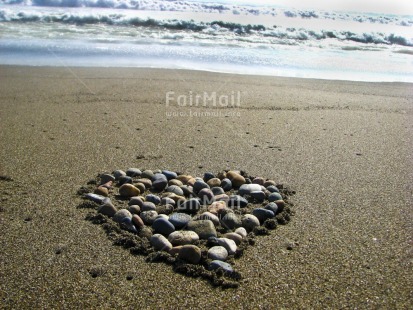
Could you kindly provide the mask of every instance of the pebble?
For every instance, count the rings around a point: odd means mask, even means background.
[[[248,231],[253,231],[255,227],[256,227],[260,226],[260,222],[258,218],[254,215],[250,214],[244,214],[242,218],[242,227],[243,227]]]
[[[140,177],[142,173],[142,171],[140,169],[136,168],[130,168],[126,170],[126,175],[132,177]]]
[[[230,179],[226,178],[225,178],[223,179],[222,179],[221,183],[221,187],[222,187],[224,191],[230,191],[232,188],[232,183]]]
[[[137,205],[141,207],[143,204],[143,200],[141,196],[134,196],[132,197],[131,197],[128,203],[128,205]]]
[[[108,202],[100,206],[97,212],[107,216],[109,217],[113,217],[116,214],[117,210],[115,206],[112,203]]]
[[[226,194],[219,194],[221,195],[216,195],[215,197],[215,201],[222,201],[226,203],[229,201],[229,196]]]
[[[280,193],[276,192],[272,192],[268,197],[268,201],[270,202],[274,202],[278,200],[282,200],[283,199]]]
[[[187,200],[179,205],[178,208],[181,212],[185,212],[193,214],[197,212],[198,212],[201,207],[200,201],[198,199],[194,198],[191,198]]]
[[[132,215],[128,210],[124,209],[119,209],[113,216],[113,220],[116,222],[120,223],[126,218],[132,218]]]
[[[152,194],[148,194],[147,196],[146,194],[145,200],[148,202],[150,202],[156,205],[159,205],[161,202],[161,198],[159,196]]]
[[[175,204],[175,200],[169,197],[162,197],[161,200],[160,204],[163,205],[170,205],[174,206]]]
[[[209,212],[215,215],[216,215],[220,212],[219,211],[226,208],[226,204],[225,201],[216,201],[213,203],[207,208]]]
[[[212,221],[208,220],[200,220],[198,221],[190,221],[187,225],[186,229],[189,230],[193,231],[197,233],[200,239],[207,239],[211,237],[216,237],[217,233],[214,225]]]
[[[94,193],[98,195],[105,196],[103,197],[108,197],[109,193],[109,191],[107,187],[102,186],[98,186],[95,190]]]
[[[214,260],[225,261],[226,260],[228,256],[228,252],[225,247],[221,246],[214,246],[209,249],[207,254],[210,259]]]
[[[276,203],[275,202],[271,202],[265,206],[265,209],[270,210],[275,214],[277,214],[278,210],[278,207]]]
[[[237,228],[241,226],[242,224],[240,217],[234,213],[230,213],[232,212],[228,213],[224,216],[221,219],[221,225],[226,228],[232,230]]]
[[[246,182],[245,178],[235,171],[228,171],[226,175],[231,181],[233,186],[235,187],[239,187],[244,184],[246,183]]]
[[[155,204],[151,202],[146,201],[142,203],[141,209],[143,212],[148,211],[155,211],[156,209],[156,208]]]
[[[142,183],[145,187],[147,189],[151,188],[152,184],[152,183],[151,179],[145,178],[141,178],[137,180],[137,183]]]
[[[221,188],[223,187],[212,187],[211,190],[212,192],[215,196],[225,194],[225,191]]]
[[[196,216],[193,220],[209,220],[213,222],[215,226],[219,226],[220,225],[220,221],[218,217],[210,212],[205,212],[200,215]]]
[[[137,187],[140,191],[142,193],[144,193],[146,189],[146,186],[142,183],[139,182],[134,184],[136,188]]]
[[[204,175],[203,179],[206,183],[207,182],[211,179],[215,177],[215,176],[214,174],[210,172],[208,172],[204,173]]]
[[[184,196],[184,192],[183,191],[179,186],[175,185],[171,185],[167,187],[165,191],[168,192],[175,193],[177,195]]]
[[[180,186],[180,188],[181,188],[183,192],[186,197],[194,197],[195,195],[193,191],[193,190],[192,186],[184,185]]]
[[[267,189],[267,190],[272,193],[277,192],[278,194],[279,190],[276,186],[272,185],[269,186],[265,188]]]
[[[167,170],[162,170],[162,174],[164,174],[168,180],[176,179],[177,177],[178,176],[176,172],[171,171]]]
[[[211,187],[220,187],[221,184],[221,180],[218,178],[212,178],[213,179],[209,179],[207,182],[207,184]]]
[[[250,193],[250,196],[254,199],[259,202],[263,202],[265,200],[266,196],[264,192],[262,191],[254,191]]]
[[[237,195],[231,195],[227,203],[228,207],[233,208],[231,209],[239,208],[243,208],[247,206],[248,202],[248,200],[241,196]]]
[[[181,250],[182,246],[174,246],[170,251],[169,249],[169,254],[173,256],[174,256],[178,255],[180,250]]]
[[[276,185],[275,181],[271,180],[266,180],[263,185],[264,187],[268,188],[270,186],[276,186]]]
[[[159,214],[155,211],[142,211],[140,215],[141,219],[143,220],[145,224],[150,225],[152,225],[158,215]]]
[[[256,184],[263,185],[265,181],[264,182],[264,178],[260,177],[257,177],[253,179],[252,182],[254,184]]]
[[[192,176],[188,175],[180,175],[176,178],[184,184],[187,184],[188,181],[193,178]]]
[[[246,238],[247,236],[247,232],[245,228],[244,227],[240,227],[236,229],[235,232],[236,233],[240,235],[241,237]]]
[[[137,214],[133,214],[132,216],[132,220],[135,226],[139,229],[143,228],[145,225],[143,221]]]
[[[201,249],[194,245],[184,245],[180,250],[178,256],[178,258],[184,260],[189,263],[193,264],[197,264],[200,262],[201,258]]]
[[[248,195],[252,192],[257,191],[261,191],[261,185],[257,184],[243,184],[238,190],[238,194],[243,196],[244,195]]]
[[[275,200],[277,201],[273,201],[277,204],[278,208],[278,212],[282,212],[284,209],[285,205],[285,201],[283,200]]]
[[[84,199],[85,198],[94,202],[99,203],[97,204],[102,204],[103,202],[106,198],[105,196],[100,195],[92,193],[88,193],[84,195]]]
[[[191,244],[199,240],[199,238],[198,234],[193,231],[175,231],[170,234],[169,233],[168,239],[171,243],[171,244],[175,246],[178,245],[182,245]]]
[[[191,179],[187,181],[186,185],[193,187],[194,185],[197,180],[198,179],[192,178]]]
[[[153,170],[154,175],[155,174],[162,173],[162,170],[158,169],[157,170]]]
[[[216,270],[220,268],[224,271],[228,273],[232,273],[233,271],[233,269],[231,265],[225,262],[218,260],[213,260],[209,265],[208,269],[211,270]]]
[[[161,218],[168,220],[169,220],[169,216],[165,214],[159,214],[158,212],[158,215],[155,220]]]
[[[174,226],[177,229],[181,229],[185,227],[192,219],[192,218],[189,214],[183,213],[174,213],[169,216],[169,222],[171,222]]]
[[[156,233],[159,233],[163,235],[168,236],[175,231],[175,228],[173,224],[166,219],[162,217],[159,217],[153,222],[152,227]]]
[[[129,184],[133,184],[133,179],[131,177],[124,175],[126,176],[123,176],[119,177],[118,181],[118,185],[121,185],[129,183]]]
[[[198,196],[200,199],[202,204],[207,205],[208,205],[214,202],[214,195],[212,191],[208,188],[203,188],[198,192]]]
[[[274,217],[275,215],[273,211],[262,208],[257,208],[253,210],[252,214],[256,217],[257,217],[261,224],[263,224],[265,221],[266,220]]]
[[[168,240],[167,238],[160,234],[154,234],[150,239],[150,241],[155,250],[162,251],[168,251],[172,249],[172,245]]]
[[[229,239],[233,240],[236,244],[236,245],[240,245],[242,241],[243,237],[240,235],[234,232],[229,232],[231,233],[227,233],[223,235],[223,237]]]
[[[202,180],[197,180],[193,185],[193,189],[195,193],[197,193],[201,191],[201,190],[205,188],[210,189],[209,185]]]
[[[127,210],[132,214],[139,214],[141,211],[141,209],[139,205],[131,205],[127,207]]]
[[[113,181],[109,181],[101,185],[100,186],[100,187],[104,187],[108,189],[108,190],[111,189],[112,189],[113,183]]]
[[[227,250],[229,255],[231,255],[235,254],[236,250],[237,250],[237,246],[235,242],[235,241],[232,240],[227,238],[216,238],[217,243],[221,246],[222,246]]]
[[[158,191],[164,190],[168,183],[168,181],[165,175],[163,174],[155,174],[152,178],[152,187],[156,190],[160,190]]]
[[[175,204],[180,203],[182,203],[187,200],[186,199],[184,196],[179,196],[173,193],[164,193],[164,197],[166,197],[170,198],[174,200]]]
[[[183,184],[180,180],[176,179],[172,179],[168,181],[168,185],[170,185],[183,186]]]
[[[140,190],[133,185],[128,183],[127,184],[123,184],[119,189],[119,194],[124,197],[130,197],[137,196],[140,194]]]
[[[141,175],[142,178],[153,179],[151,178],[155,175],[154,174],[152,170],[144,170]]]
[[[111,181],[112,182],[116,181],[115,180],[115,177],[113,175],[109,174],[104,174],[100,175],[100,178],[101,184],[105,184]]]
[[[116,170],[112,173],[115,179],[116,180],[120,180],[118,179],[122,176],[126,176],[126,173],[122,170]]]

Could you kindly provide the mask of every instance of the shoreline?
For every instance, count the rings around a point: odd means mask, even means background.
[[[174,308],[178,307],[219,308],[277,308],[388,308],[407,309],[413,306],[410,285],[412,279],[411,238],[413,231],[411,214],[413,106],[411,84],[332,81],[277,77],[235,75],[196,71],[131,68],[87,68],[0,66],[0,98],[1,124],[0,175],[10,177],[12,181],[1,178],[0,241],[0,298],[5,308],[110,307]],[[168,265],[147,263],[144,256],[131,256],[128,251],[113,245],[100,227],[85,220],[89,210],[75,208],[82,201],[75,192],[99,173],[130,167],[175,170],[198,176],[207,171],[217,172],[224,169],[246,170],[249,174],[273,178],[297,191],[291,198],[295,214],[288,225],[278,227],[270,236],[259,237],[234,266],[244,275],[239,288],[226,290],[215,288],[205,281],[178,275]],[[209,107],[180,106],[176,102],[166,107],[165,100],[168,90],[180,94],[214,92],[223,95],[241,91],[240,108],[219,107],[218,112],[240,112],[239,116],[219,117],[167,117],[166,112],[215,111]],[[99,270],[99,276],[91,277],[90,270]]]
[[[154,70],[177,71],[187,72],[204,73],[216,74],[221,75],[231,75],[243,77],[252,77],[271,78],[288,79],[309,80],[331,82],[349,82],[360,83],[393,84],[413,84],[413,82],[399,81],[377,81],[361,80],[339,79],[310,77],[281,75],[261,74],[255,74],[249,73],[245,74],[240,72],[235,72],[217,71],[205,69],[203,70],[199,69],[177,68],[171,68],[136,66],[90,66],[84,66],[78,65],[73,66],[69,65],[65,66],[59,66],[49,65],[51,66],[40,65],[10,64],[1,64],[0,62],[0,67],[12,67],[35,68],[52,69],[54,68],[59,69],[66,68],[87,69],[92,70],[96,69],[113,70]]]

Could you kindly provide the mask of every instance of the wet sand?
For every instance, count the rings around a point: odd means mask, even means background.
[[[413,106],[412,85],[400,83],[369,83],[232,75],[179,70],[131,69],[45,68],[1,66],[0,71],[0,191],[1,195],[0,216],[0,296],[2,308],[56,307],[197,308],[381,308],[412,309],[412,246]],[[251,174],[272,178],[293,188],[297,193],[292,198],[295,214],[290,223],[280,227],[269,236],[257,237],[257,241],[234,266],[244,276],[238,289],[215,288],[202,279],[189,278],[173,272],[170,266],[145,262],[145,257],[131,255],[128,251],[113,245],[101,227],[85,220],[88,210],[75,208],[81,201],[75,191],[99,173],[129,167],[176,170],[200,176],[206,171],[218,172],[223,169],[242,169]],[[174,92],[174,96],[217,92],[217,96],[240,92],[240,104],[234,108],[179,106],[176,100],[166,105],[166,92]],[[99,277],[91,277],[90,270],[99,270]],[[213,112],[221,116],[207,116]]]

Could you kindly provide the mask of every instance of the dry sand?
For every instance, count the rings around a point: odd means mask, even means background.
[[[231,75],[189,71],[137,69],[37,68],[2,66],[0,70],[0,112],[1,122],[0,175],[12,177],[13,181],[1,181],[0,237],[0,301],[3,308],[109,307],[144,308],[368,308],[407,309],[413,307],[412,292],[412,123],[413,106],[412,85],[400,83],[364,83]],[[75,209],[80,200],[76,193],[77,189],[98,173],[127,167],[150,168],[166,168],[200,175],[205,171],[217,172],[225,168],[243,169],[251,174],[274,178],[298,191],[293,198],[296,214],[288,225],[280,227],[270,236],[261,237],[234,266],[244,275],[240,288],[224,290],[212,287],[208,282],[175,274],[168,265],[146,263],[144,257],[130,255],[128,251],[112,245],[101,228],[85,220],[88,210]],[[217,91],[219,95],[241,91],[241,107],[234,109],[220,108],[221,112],[240,112],[238,117],[167,117],[165,112],[209,112],[217,109],[165,106],[165,93],[185,94]],[[103,274],[93,279],[89,273],[93,268]],[[293,242],[299,243],[291,251],[286,248]]]

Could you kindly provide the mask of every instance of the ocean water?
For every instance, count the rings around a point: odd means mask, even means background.
[[[233,1],[196,1],[80,0],[0,0],[0,64],[48,66],[146,67],[203,70],[220,72],[312,78],[367,81],[390,81],[413,82],[413,16],[370,13],[304,10],[265,4],[268,2],[243,0]]]

